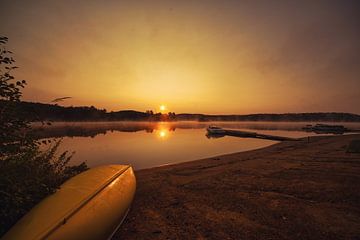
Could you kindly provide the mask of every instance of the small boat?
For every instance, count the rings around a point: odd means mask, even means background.
[[[225,134],[226,132],[225,130],[219,127],[215,126],[208,126],[207,129],[206,129],[209,134]]]
[[[348,129],[341,125],[335,125],[321,124],[317,124],[315,125],[307,125],[301,129],[305,130],[303,131],[312,132],[319,133],[319,134],[323,133],[327,133],[342,134],[345,132],[349,131]]]
[[[63,184],[58,191],[46,198],[37,205],[28,213],[5,234],[2,239],[32,240],[45,239],[92,239],[96,240],[105,239],[110,239],[124,220],[126,216],[134,196],[136,187],[136,179],[132,167],[128,165],[108,165],[90,169],[70,179]]]

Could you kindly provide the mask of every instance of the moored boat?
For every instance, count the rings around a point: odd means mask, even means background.
[[[208,129],[206,129],[209,134],[225,134],[226,132],[225,130],[221,128],[216,126],[211,126],[211,125],[206,128]]]
[[[328,133],[341,134],[350,130],[341,125],[335,125],[321,124],[317,124],[315,125],[306,125],[305,127],[301,128],[305,131],[319,133]]]
[[[125,218],[134,196],[136,187],[136,179],[132,167],[127,165],[109,165],[90,169],[70,179],[61,186],[59,190],[45,199],[37,205],[6,233],[2,239],[37,239],[105,239],[110,239]]]

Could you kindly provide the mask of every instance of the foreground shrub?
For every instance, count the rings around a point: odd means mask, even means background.
[[[51,145],[46,151],[40,151],[38,146],[27,148],[17,154],[11,155],[0,161],[0,207],[0,232],[2,236],[15,222],[25,214],[36,204],[44,198],[55,191],[62,183],[71,177],[87,169],[84,163],[77,166],[67,166],[72,155],[65,152],[59,155],[56,155],[60,142],[59,140]]]
[[[12,65],[16,62],[12,57],[12,52],[5,49],[4,45],[7,43],[8,39],[0,36],[0,100],[4,102],[0,106],[0,211],[0,236],[2,235],[37,203],[50,194],[56,191],[62,183],[71,177],[87,169],[87,166],[83,163],[76,166],[68,166],[72,155],[67,152],[57,153],[61,141],[51,140],[46,141],[45,150],[42,150],[43,146],[30,135],[30,128],[29,113],[25,113],[20,110],[15,103],[20,101],[22,94],[21,90],[25,87],[26,83],[24,80],[20,81],[16,81],[11,72],[18,67]]]

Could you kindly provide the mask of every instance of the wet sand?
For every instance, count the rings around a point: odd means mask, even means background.
[[[346,153],[350,141],[360,139],[360,135],[344,135],[346,136],[313,137],[296,142],[283,142],[263,149],[227,155],[174,165],[137,171],[137,190],[134,202],[127,218],[113,239],[360,239],[360,153]]]

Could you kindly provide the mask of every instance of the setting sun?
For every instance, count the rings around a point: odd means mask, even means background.
[[[164,105],[160,105],[160,111],[162,111],[162,112],[166,110],[166,106]]]

